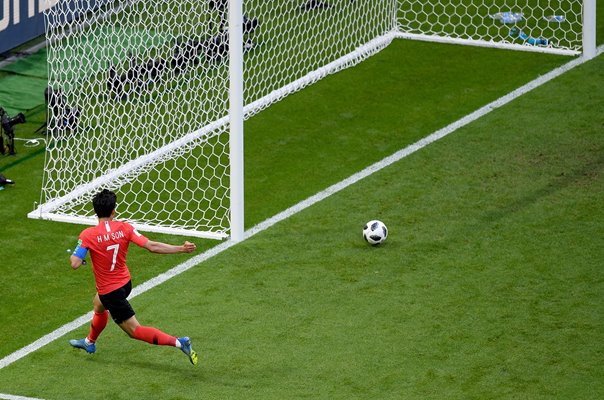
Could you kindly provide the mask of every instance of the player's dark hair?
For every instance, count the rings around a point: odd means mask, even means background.
[[[113,210],[115,209],[117,201],[117,197],[115,193],[107,189],[103,189],[102,191],[94,195],[92,201],[95,212],[99,218],[106,218],[110,217]]]

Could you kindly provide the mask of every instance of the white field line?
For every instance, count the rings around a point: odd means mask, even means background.
[[[245,240],[287,218],[342,190],[364,178],[394,163],[487,114],[493,110],[504,105],[585,62],[584,57],[579,57],[543,75],[451,124],[408,146],[388,157],[341,181],[262,222],[246,231],[244,235]],[[133,298],[190,269],[208,259],[226,250],[236,244],[232,241],[226,241],[145,282],[134,288],[130,297]],[[0,359],[0,369],[5,367],[72,331],[89,322],[92,317],[92,311],[68,323],[28,345]],[[604,50],[604,46],[599,46],[597,54],[600,55]]]
[[[8,394],[4,394],[0,393],[0,399],[5,400],[44,400],[42,399],[35,398],[20,396],[12,395]]]

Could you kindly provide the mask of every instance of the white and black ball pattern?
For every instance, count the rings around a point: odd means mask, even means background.
[[[371,220],[364,225],[363,232],[363,237],[365,241],[372,245],[377,245],[384,242],[388,235],[388,230],[385,224],[378,220]]]

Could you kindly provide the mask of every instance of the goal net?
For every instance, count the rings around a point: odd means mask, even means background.
[[[229,44],[227,0],[88,1],[60,1],[46,12],[49,74],[48,107],[48,137],[41,205],[28,216],[67,222],[94,224],[95,219],[90,198],[101,189],[108,188],[118,192],[118,214],[142,230],[218,238],[228,237],[230,226],[229,100]],[[339,69],[353,65],[387,45],[392,38],[394,1],[257,1],[243,2],[244,92],[244,114],[246,118],[287,95]]]
[[[77,0],[65,1],[47,0],[55,4],[46,11],[49,86],[46,95],[48,106],[48,139],[40,204],[29,217],[88,224],[97,223],[90,203],[93,195],[105,187],[118,192],[118,214],[142,230],[216,238],[228,238],[234,223],[232,209],[233,177],[229,133],[232,115],[229,102],[230,71],[228,0]],[[574,54],[581,50],[581,30],[582,0],[543,0],[486,2],[466,0],[328,0],[245,0],[242,4],[243,21],[241,25],[243,56],[243,118],[247,118],[291,93],[341,69],[352,66],[387,46],[395,37],[458,42]]]

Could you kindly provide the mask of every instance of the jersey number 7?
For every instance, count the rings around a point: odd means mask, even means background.
[[[109,251],[113,250],[112,263],[110,271],[113,271],[115,267],[119,250],[119,244],[116,244],[108,246],[106,250]]]

